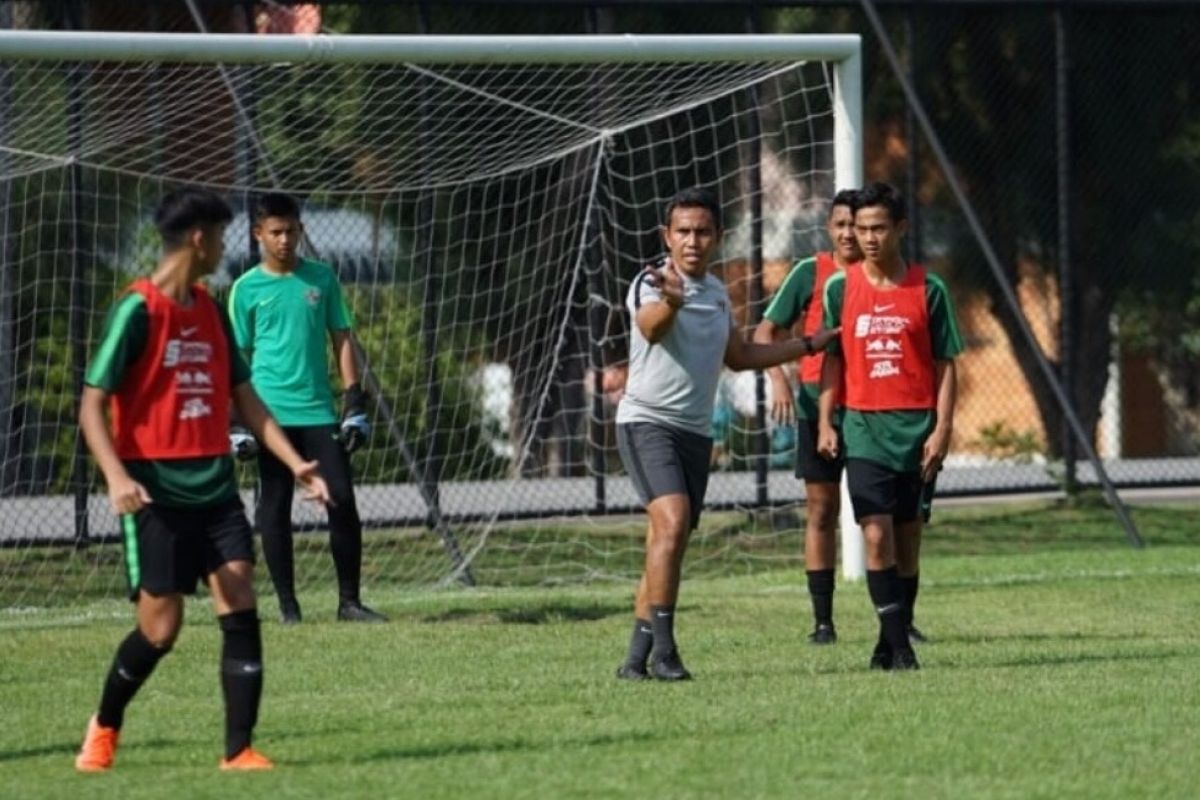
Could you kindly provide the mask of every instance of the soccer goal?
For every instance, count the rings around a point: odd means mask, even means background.
[[[257,258],[248,213],[258,192],[281,189],[302,199],[309,255],[332,263],[346,286],[369,379],[374,439],[354,460],[360,511],[367,526],[364,583],[535,583],[638,574],[642,535],[617,514],[638,508],[616,456],[613,419],[621,390],[628,326],[623,300],[630,279],[661,250],[658,228],[664,203],[679,189],[699,184],[720,191],[727,229],[720,267],[744,330],[756,323],[763,298],[795,260],[821,246],[826,204],[837,189],[862,184],[859,36],[318,37],[21,32],[0,31],[0,567],[0,606],[76,600],[89,592],[119,594],[117,526],[77,433],[75,407],[85,366],[115,292],[152,265],[159,247],[148,216],[162,192],[186,182],[223,192],[238,212],[227,232],[226,261],[210,283],[218,297]],[[786,433],[755,422],[763,391],[752,376],[729,376],[713,419],[718,455],[708,496],[714,510],[800,501],[804,489],[790,474]],[[715,527],[698,531],[694,557],[730,570],[764,559],[798,559],[797,533]],[[330,566],[321,535],[297,538],[299,582],[327,581]],[[323,515],[297,503],[297,526],[319,532]],[[247,503],[253,503],[254,470],[243,471]]]

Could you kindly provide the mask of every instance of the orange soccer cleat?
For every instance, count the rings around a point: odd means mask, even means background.
[[[119,729],[102,726],[97,717],[93,716],[89,721],[82,746],[75,760],[75,768],[81,772],[100,772],[109,770],[113,764],[118,743]]]
[[[232,758],[221,759],[220,769],[224,771],[252,771],[273,769],[274,765],[272,761],[264,755],[251,747],[247,746]]]

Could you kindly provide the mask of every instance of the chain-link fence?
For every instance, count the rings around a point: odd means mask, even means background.
[[[1191,364],[1200,346],[1200,217],[1200,17],[1185,3],[1035,5],[1022,2],[878,3],[882,21],[1002,269],[997,276],[969,224],[859,3],[436,3],[38,2],[0,1],[2,27],[193,32],[496,34],[667,33],[860,33],[864,38],[865,175],[900,186],[911,204],[907,252],[948,279],[968,348],[962,357],[954,442],[940,490],[949,493],[1009,492],[1097,482],[1023,331],[1027,325],[1071,400],[1071,407],[1118,485],[1171,485],[1200,480],[1200,385]],[[480,342],[504,331],[477,329],[456,340],[411,347],[413,364],[444,363],[440,370],[387,375],[436,392],[452,413],[431,417],[424,397],[391,412],[411,422],[411,458],[384,460],[362,483],[409,485],[412,491],[363,501],[369,521],[387,525],[428,521],[429,499],[415,484],[433,481],[449,496],[488,498],[472,485],[520,470],[530,489],[504,515],[513,517],[626,510],[634,506],[612,444],[613,403],[620,394],[627,322],[615,312],[590,320],[585,305],[564,332],[551,382],[525,363],[520,341]],[[68,165],[49,177],[19,170],[26,153],[7,147],[0,297],[0,407],[4,412],[0,476],[3,540],[29,540],[48,530],[70,539],[88,529],[88,496],[94,489],[73,425],[74,385],[84,354],[72,351],[98,320],[71,317],[69,309],[105,302],[67,283],[46,286],[36,263],[19,264],[13,251],[21,224],[54,218],[43,237],[102,236],[103,218],[71,219],[73,183],[89,177]],[[766,142],[755,182],[738,168],[721,186],[727,205],[750,208],[754,194],[762,200],[761,275],[745,245],[727,245],[725,274],[741,320],[749,330],[792,263],[823,245],[812,207],[783,201],[798,165]],[[348,204],[332,189],[310,191],[310,232],[350,286],[378,270],[379,254],[420,233],[420,203],[445,203],[455,224],[480,225],[471,210],[492,200],[511,209],[504,225],[521,226],[520,185],[466,200],[451,195]],[[790,476],[792,435],[762,419],[764,384],[752,375],[729,375],[713,418],[720,469],[709,495],[716,506],[751,506],[802,499],[803,487]],[[612,282],[591,287],[616,311],[639,260],[653,252],[654,203],[626,209],[613,194],[608,222],[593,233],[555,228],[555,236],[588,237]],[[241,96],[251,124],[230,127],[206,150],[246,192],[269,183],[245,133],[273,115],[309,115],[315,143],[322,110],[288,105],[298,88],[280,80]],[[365,184],[397,179],[388,154],[329,150],[325,165]],[[93,197],[151,206],[156,183],[89,187]],[[719,181],[719,163],[676,170],[646,196],[670,195],[670,184]],[[370,296],[362,303],[398,303],[395,315],[415,314],[401,339],[422,340],[419,298]],[[233,277],[255,259],[245,215],[230,228],[246,248],[232,257],[225,278]],[[466,466],[439,462],[438,450],[456,436],[478,455]],[[652,135],[695,151],[689,163],[703,161],[705,144],[666,126]],[[367,331],[367,350],[386,348],[394,366],[407,345]],[[713,122],[712,146],[745,145],[746,131],[724,132]],[[60,497],[62,520],[31,508],[52,494]],[[495,501],[461,506],[462,517],[495,515]],[[499,314],[492,322],[530,332],[538,322]],[[145,76],[144,91],[177,92],[164,76]],[[525,315],[563,299],[523,296]],[[26,199],[33,189],[59,200],[55,208]],[[311,156],[304,141],[284,143],[301,159]],[[444,263],[404,265],[405,270],[438,270]],[[226,99],[215,110],[231,118],[238,113]],[[1006,303],[999,280],[1010,286],[1018,303]],[[484,141],[500,129],[469,132]],[[585,98],[589,84],[569,87]],[[45,181],[62,183],[50,196]]]

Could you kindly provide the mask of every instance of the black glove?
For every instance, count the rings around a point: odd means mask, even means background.
[[[340,428],[340,440],[347,453],[353,453],[365,443],[370,435],[371,428],[365,409],[367,397],[359,384],[352,384],[346,388],[343,399],[343,410]]]
[[[247,429],[239,425],[233,425],[230,430],[229,436],[231,453],[238,461],[248,461],[253,459],[258,455],[259,447],[257,440]]]

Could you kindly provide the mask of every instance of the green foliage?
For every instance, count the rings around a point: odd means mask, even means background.
[[[1011,461],[1021,464],[1031,463],[1035,457],[1042,454],[1044,449],[1040,436],[1034,430],[1028,429],[1019,432],[1002,419],[982,427],[979,431],[979,438],[971,443],[989,457]]]
[[[416,464],[423,464],[433,445],[441,456],[440,476],[445,479],[480,479],[501,476],[508,462],[491,451],[489,432],[483,429],[480,391],[473,374],[471,354],[480,352],[484,345],[477,332],[458,329],[439,337],[436,361],[431,365],[425,356],[420,300],[400,288],[353,286],[345,290],[357,322],[356,335],[363,348],[369,367],[394,415],[394,423]],[[357,457],[356,472],[359,483],[416,481],[409,461],[403,457],[384,416],[378,415],[368,451]],[[429,409],[431,368],[437,379],[438,402],[436,420],[430,420]]]

